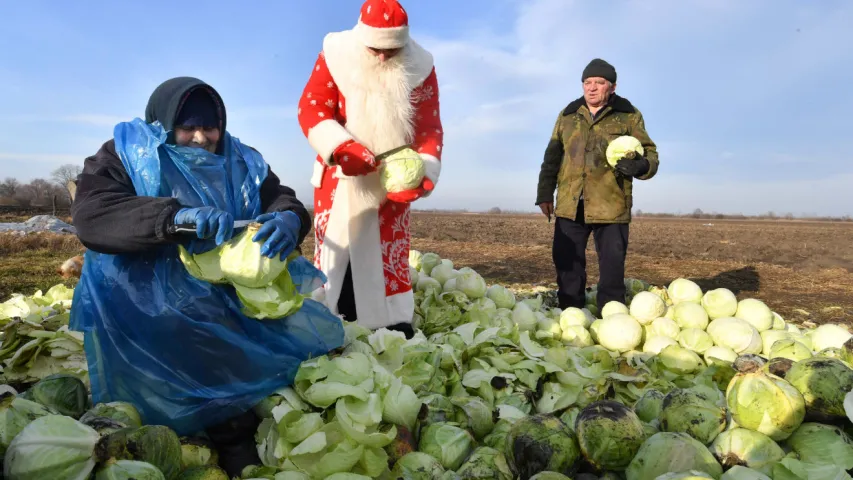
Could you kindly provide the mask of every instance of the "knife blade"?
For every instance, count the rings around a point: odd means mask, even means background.
[[[183,224],[170,225],[167,229],[169,234],[184,233],[196,233],[196,224],[192,223],[187,223]],[[244,228],[254,222],[254,220],[238,220],[233,223],[234,229]]]
[[[405,149],[411,149],[411,144],[405,144],[381,153],[375,156],[375,160],[379,161],[383,160],[388,157]]]

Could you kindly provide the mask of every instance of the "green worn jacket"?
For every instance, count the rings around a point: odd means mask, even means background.
[[[605,153],[609,142],[622,135],[630,135],[638,139],[644,147],[644,155],[650,165],[648,172],[637,178],[644,180],[652,178],[657,172],[659,163],[656,146],[647,133],[642,115],[628,100],[613,94],[609,103],[593,119],[583,97],[571,102],[558,116],[541,166],[536,204],[554,201],[554,191],[556,190],[555,216],[575,220],[579,199],[584,198],[584,220],[588,223],[627,223],[631,221],[633,179],[624,177],[607,164]]]

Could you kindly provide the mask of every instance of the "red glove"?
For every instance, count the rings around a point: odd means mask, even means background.
[[[431,192],[434,188],[434,183],[429,179],[425,177],[420,186],[414,189],[405,191],[387,194],[387,199],[399,203],[410,203],[424,196],[427,192]]]
[[[342,172],[348,176],[357,176],[366,175],[377,170],[378,164],[373,153],[367,148],[361,144],[353,140],[349,140],[338,147],[333,153],[333,159],[335,164],[339,165]]]

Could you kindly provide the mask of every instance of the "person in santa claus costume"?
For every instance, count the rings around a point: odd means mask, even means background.
[[[357,24],[350,30],[328,33],[299,102],[298,120],[308,142],[317,153],[312,180],[314,192],[315,265],[328,276],[322,293],[330,309],[344,318],[371,329],[387,328],[401,331],[411,338],[414,303],[408,260],[410,245],[410,203],[430,195],[438,182],[443,135],[439,109],[439,90],[432,55],[410,37],[407,12],[396,0],[367,0],[362,6]],[[380,182],[381,154],[407,145],[420,156],[425,165],[425,174],[420,186],[408,191],[387,193]]]

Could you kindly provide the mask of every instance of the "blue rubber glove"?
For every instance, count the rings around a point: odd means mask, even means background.
[[[185,224],[192,223],[196,225],[196,234],[199,239],[207,239],[215,236],[215,241],[216,245],[221,245],[232,238],[234,227],[234,221],[233,217],[230,213],[208,206],[195,208],[185,208],[178,211],[174,220],[175,224]]]
[[[258,242],[266,241],[261,248],[261,254],[270,258],[279,255],[281,260],[285,260],[288,255],[296,248],[299,234],[301,227],[301,220],[297,214],[291,211],[268,213],[258,216],[255,220],[262,225],[253,238],[253,241]]]

